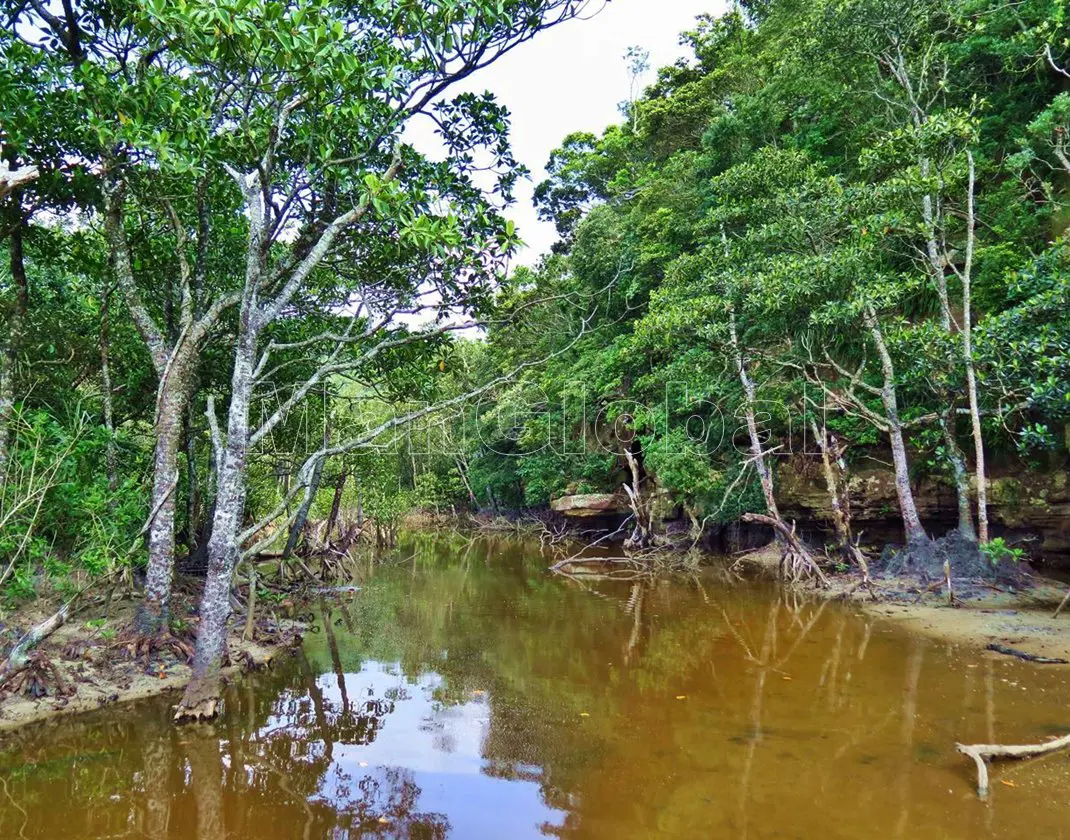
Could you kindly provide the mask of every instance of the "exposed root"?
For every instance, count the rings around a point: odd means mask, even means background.
[[[129,659],[142,661],[146,669],[153,660],[159,660],[161,655],[168,656],[187,664],[192,662],[194,651],[194,640],[191,634],[176,635],[168,629],[163,629],[153,634],[143,635],[131,629],[123,633],[116,641],[113,646]]]
[[[957,751],[973,759],[977,768],[979,797],[983,799],[987,797],[989,789],[989,778],[986,760],[999,759],[1021,759],[1034,757],[1070,747],[1070,734],[1041,744],[1021,745],[977,744],[973,745],[956,744]]]
[[[794,523],[789,527],[781,518],[755,513],[745,513],[741,518],[744,522],[758,523],[772,527],[783,547],[783,552],[780,564],[780,576],[787,582],[798,583],[809,578],[815,579],[821,586],[827,587],[830,582],[810,552],[798,537]]]
[[[22,666],[6,673],[0,681],[0,694],[22,694],[38,699],[48,696],[64,697],[72,695],[76,689],[64,680],[55,665],[49,660],[39,655],[32,655]]]
[[[176,723],[186,723],[210,720],[216,717],[220,710],[220,681],[218,677],[209,677],[202,674],[193,678],[186,688],[182,698],[175,712],[174,719]]]

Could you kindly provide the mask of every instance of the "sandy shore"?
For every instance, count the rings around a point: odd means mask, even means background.
[[[896,577],[874,578],[877,601],[859,585],[860,574],[847,574],[832,578],[830,588],[816,591],[825,597],[850,600],[868,614],[931,638],[982,649],[996,643],[1035,656],[1070,660],[1070,608],[1056,620],[1051,616],[1066,593],[1066,584],[1035,575],[1028,586],[1013,590],[1007,587],[973,586],[962,588],[967,594],[957,598],[955,607],[948,605],[945,590],[938,583],[928,590],[916,580]],[[744,555],[740,560],[770,572],[775,572],[780,555],[772,546]],[[1041,667],[1065,668],[1070,666],[1045,664]],[[1004,658],[1007,654],[989,652],[990,656]]]
[[[950,607],[937,596],[927,596],[922,603],[905,603],[892,600],[877,603],[865,602],[863,606],[867,612],[912,631],[951,642],[986,648],[991,644],[997,644],[1037,656],[1070,660],[1070,613],[1065,612],[1057,619],[1052,619],[1052,613],[1064,594],[1063,589],[1053,582],[1044,581],[1035,588],[1015,593],[997,593],[967,600],[959,607]],[[1044,667],[1070,667],[1066,665],[1045,665]],[[991,653],[993,657],[1007,654]]]

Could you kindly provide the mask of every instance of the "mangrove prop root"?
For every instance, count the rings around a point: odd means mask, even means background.
[[[796,534],[794,526],[790,527],[780,518],[756,513],[746,513],[740,518],[745,522],[762,524],[772,528],[787,548],[785,559],[790,558],[793,562],[797,561],[805,571],[809,571],[819,582],[823,586],[828,586],[828,579],[810,552],[803,544]]]
[[[986,761],[996,759],[1023,759],[1042,755],[1070,747],[1070,734],[1041,744],[1019,745],[979,744],[969,745],[957,743],[956,748],[958,752],[973,759],[977,768],[979,797],[983,799],[987,797],[989,789],[989,779]]]
[[[141,660],[146,668],[162,654],[172,656],[178,661],[188,663],[192,662],[194,650],[194,641],[190,633],[176,635],[166,628],[151,634],[145,635],[139,634],[135,628],[130,628],[117,639],[112,647],[133,661]]]
[[[64,697],[75,693],[75,689],[65,681],[56,666],[49,660],[35,654],[16,670],[7,672],[0,680],[0,693],[23,694],[37,699],[51,695]]]

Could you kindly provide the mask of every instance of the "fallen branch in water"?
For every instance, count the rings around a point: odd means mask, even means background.
[[[988,770],[986,760],[999,759],[1020,759],[1034,757],[1070,747],[1070,733],[1060,738],[1040,744],[1020,745],[979,744],[971,745],[956,743],[957,751],[973,759],[977,768],[978,780],[978,796],[983,799],[987,797],[989,786]]]

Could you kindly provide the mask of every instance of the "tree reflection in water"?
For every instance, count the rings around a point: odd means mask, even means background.
[[[874,825],[887,826],[891,837],[968,836],[1006,840],[1066,833],[1052,789],[1060,764],[1038,765],[1031,772],[1052,777],[1013,789],[1015,808],[977,807],[970,774],[950,745],[958,738],[1036,740],[1064,721],[1064,676],[923,643],[830,602],[753,584],[677,578],[627,583],[553,578],[536,544],[439,536],[414,539],[369,570],[356,598],[322,603],[319,626],[296,657],[229,687],[224,716],[212,726],[173,728],[168,698],[99,712],[6,736],[0,747],[0,837],[249,840],[264,838],[536,838],[637,840],[656,837],[826,836],[832,814],[838,836],[870,836]],[[1032,816],[1027,826],[1014,819],[1023,807]]]

